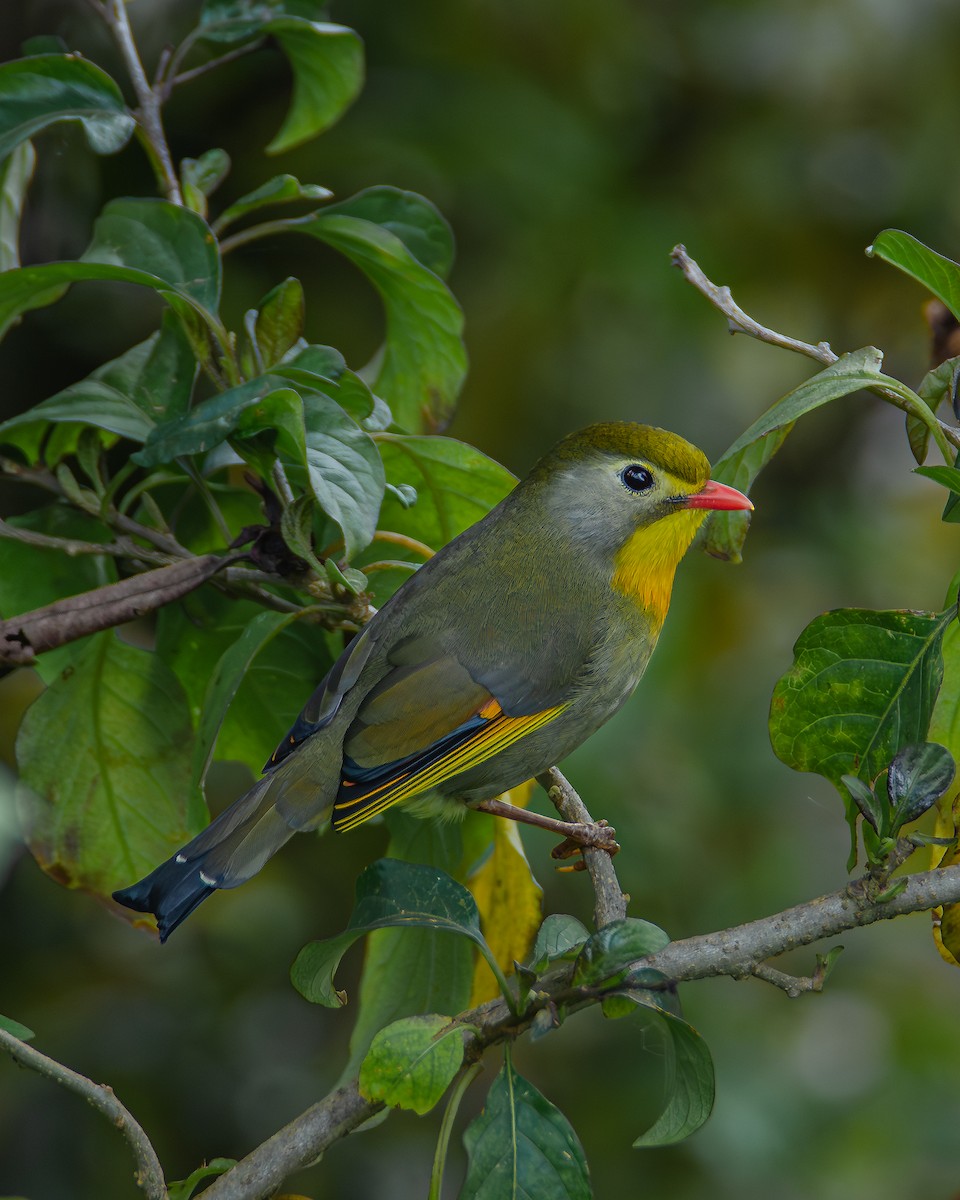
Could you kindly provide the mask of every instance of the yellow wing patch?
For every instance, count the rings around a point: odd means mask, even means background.
[[[490,700],[476,714],[484,720],[482,725],[465,729],[462,740],[453,740],[448,748],[435,756],[430,746],[414,758],[398,765],[398,773],[378,785],[367,787],[362,783],[343,779],[337,801],[334,805],[332,823],[337,832],[349,831],[389,807],[422,793],[486,760],[554,720],[568,705],[563,704],[529,715],[511,717],[504,714],[496,700]]]

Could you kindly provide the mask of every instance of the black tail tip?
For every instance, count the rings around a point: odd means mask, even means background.
[[[217,889],[201,876],[202,859],[184,863],[175,857],[162,864],[142,880],[126,888],[115,891],[112,896],[116,902],[135,911],[154,914],[156,918],[160,942],[164,943],[172,932],[191,914],[198,905]]]

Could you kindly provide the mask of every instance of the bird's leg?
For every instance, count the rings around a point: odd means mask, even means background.
[[[613,855],[619,850],[614,828],[603,821],[596,823],[566,822],[518,807],[496,797],[471,805],[477,810],[548,830],[562,836],[565,840],[552,851],[552,857],[565,858],[577,853],[584,847],[602,849]]]

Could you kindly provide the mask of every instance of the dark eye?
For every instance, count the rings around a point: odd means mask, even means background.
[[[646,468],[638,464],[632,464],[625,467],[620,474],[621,481],[630,490],[636,492],[644,492],[653,486],[654,479],[652,473]]]

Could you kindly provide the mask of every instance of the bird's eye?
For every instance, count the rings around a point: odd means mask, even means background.
[[[631,491],[640,493],[649,490],[654,481],[652,473],[645,467],[638,464],[632,464],[625,467],[619,476],[625,487]]]

